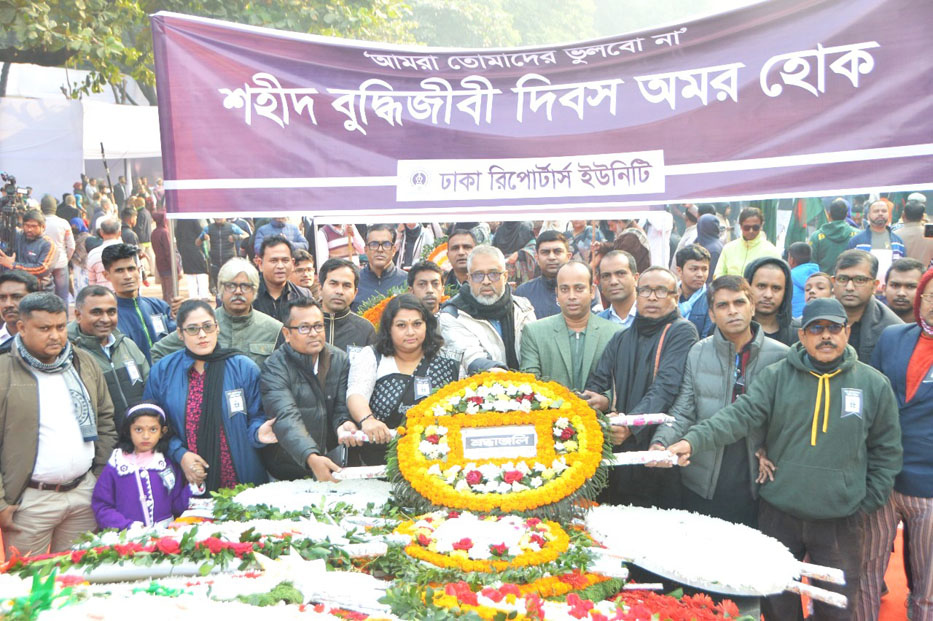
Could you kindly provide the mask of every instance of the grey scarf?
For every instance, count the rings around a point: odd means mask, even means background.
[[[73,352],[71,342],[66,340],[66,345],[54,362],[50,363],[43,363],[30,354],[23,344],[21,335],[17,334],[15,338],[15,345],[21,358],[33,369],[46,373],[62,373],[73,404],[73,413],[79,425],[84,442],[92,442],[98,439],[95,413],[92,406],[89,394],[73,364]]]

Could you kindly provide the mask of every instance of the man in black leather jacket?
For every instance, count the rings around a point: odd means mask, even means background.
[[[309,298],[300,298],[288,301],[283,332],[286,343],[266,360],[261,377],[260,388],[264,411],[275,418],[274,429],[280,443],[264,455],[265,466],[272,476],[279,479],[306,478],[310,472],[317,480],[333,480],[332,472],[339,471],[340,466],[327,456],[328,451],[337,446],[337,432],[343,430],[352,433],[359,428],[350,418],[346,403],[349,358],[345,352],[325,343],[324,320],[320,304]]]

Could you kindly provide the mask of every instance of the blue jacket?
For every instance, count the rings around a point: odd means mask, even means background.
[[[866,228],[849,240],[848,249],[859,249],[867,252],[871,252],[871,235],[872,233],[870,228]],[[890,236],[892,255],[892,261],[895,261],[906,256],[906,249],[903,241],[899,236],[892,232],[891,227],[888,225],[887,230]]]
[[[170,316],[171,309],[167,303],[160,299],[147,297],[125,298],[117,297],[118,317],[118,330],[135,342],[146,358],[151,364],[151,345],[170,333],[176,330],[176,323]],[[158,318],[153,322],[153,315]]]
[[[907,367],[921,332],[919,325],[912,323],[890,326],[884,329],[871,357],[871,365],[887,376],[894,391],[899,411],[903,451],[903,467],[895,480],[894,489],[905,495],[927,498],[933,497],[933,367],[928,369],[925,377],[911,401],[905,404]]]
[[[237,477],[241,483],[261,484],[267,481],[267,475],[261,461],[259,449],[264,446],[258,439],[258,429],[267,420],[262,410],[259,382],[260,371],[257,365],[246,356],[237,355],[226,361],[223,389],[225,393],[239,389],[243,391],[246,413],[230,413],[228,399],[221,397],[223,404],[223,425]],[[188,373],[194,361],[186,349],[181,349],[159,360],[150,371],[143,398],[157,403],[165,410],[168,422],[174,433],[170,439],[167,455],[178,464],[188,450],[185,429],[185,415],[188,392]]]
[[[689,320],[696,327],[698,334],[700,340],[712,334],[715,325],[709,315],[708,297],[705,293],[695,302],[688,315],[683,317]]]
[[[390,263],[383,272],[381,276],[377,276],[368,265],[360,270],[359,284],[357,294],[351,305],[351,311],[356,312],[362,304],[375,295],[388,295],[391,289],[399,287],[407,287],[407,272],[396,267],[394,263]]]
[[[308,242],[297,226],[288,222],[281,225],[274,220],[258,228],[256,233],[254,243],[254,251],[257,256],[259,254],[263,239],[267,236],[278,235],[284,236],[292,245],[293,250],[301,249],[308,250],[309,246]]]
[[[816,263],[805,263],[792,268],[791,271],[791,279],[793,283],[792,310],[792,316],[794,319],[801,317],[805,304],[805,284],[807,280],[812,274],[820,271],[820,266]]]
[[[549,281],[543,276],[539,276],[520,285],[515,289],[514,293],[529,300],[534,308],[536,319],[541,319],[555,315],[560,313],[560,308],[557,303],[556,298],[556,281]]]

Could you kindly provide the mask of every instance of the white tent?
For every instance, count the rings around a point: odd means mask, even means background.
[[[157,107],[151,106],[118,105],[97,101],[75,101],[59,96],[39,99],[14,97],[0,98],[0,170],[14,174],[20,186],[33,186],[35,197],[47,193],[58,195],[69,190],[85,168],[84,160],[101,160],[102,141],[112,168],[118,160],[140,158],[159,157],[161,153]]]

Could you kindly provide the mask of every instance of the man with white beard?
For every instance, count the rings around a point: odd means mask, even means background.
[[[469,287],[465,287],[442,307],[439,317],[441,329],[448,351],[462,351],[462,365],[465,372],[471,374],[489,370],[518,370],[520,365],[520,347],[522,328],[535,319],[534,308],[526,298],[512,295],[507,282],[507,273],[504,256],[500,250],[492,246],[482,245],[473,249],[468,258]]]

